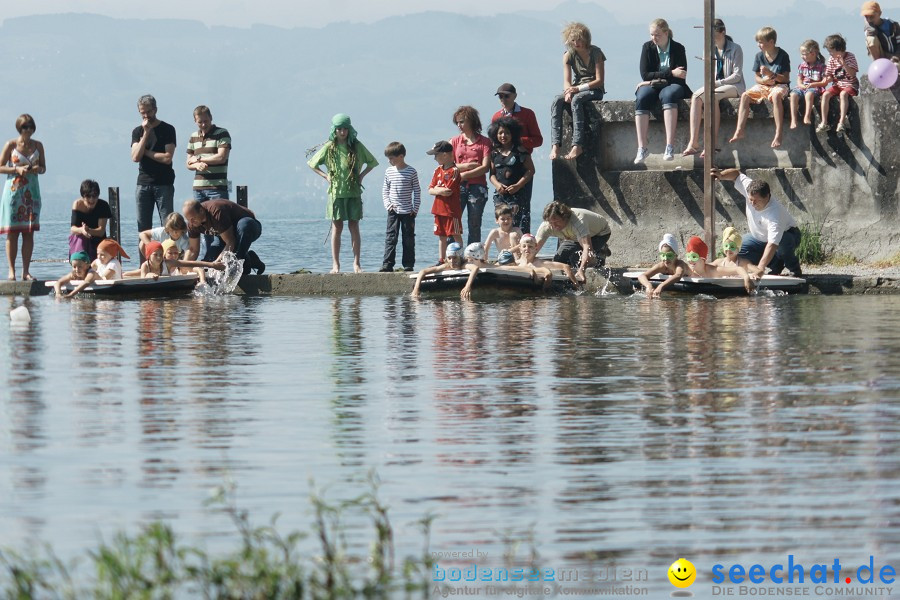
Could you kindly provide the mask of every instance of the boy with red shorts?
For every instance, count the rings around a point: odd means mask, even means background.
[[[447,245],[450,237],[462,246],[462,227],[461,223],[462,209],[460,202],[460,176],[454,162],[452,145],[447,141],[438,141],[426,154],[434,156],[438,166],[435,170],[428,191],[434,198],[431,212],[435,217],[434,232],[439,238],[439,265],[444,263]]]

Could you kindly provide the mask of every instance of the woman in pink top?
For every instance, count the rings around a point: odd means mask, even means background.
[[[482,217],[488,197],[486,174],[490,168],[490,158],[492,146],[490,139],[481,134],[482,126],[478,111],[470,106],[460,106],[453,115],[454,122],[459,128],[461,133],[450,140],[456,165],[460,172],[461,181],[460,190],[460,200],[463,210],[467,215],[468,244],[480,242]]]

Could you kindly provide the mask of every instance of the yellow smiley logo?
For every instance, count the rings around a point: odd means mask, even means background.
[[[696,578],[697,573],[693,564],[684,558],[680,558],[668,568],[668,577],[673,586],[680,588],[686,588],[692,585]]]

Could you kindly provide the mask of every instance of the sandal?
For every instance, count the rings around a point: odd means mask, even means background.
[[[684,157],[695,155],[701,152],[700,148],[696,147],[692,147],[690,146],[684,150],[681,155]]]
[[[23,281],[36,281],[35,277],[33,276],[29,273],[29,274],[23,276]]]

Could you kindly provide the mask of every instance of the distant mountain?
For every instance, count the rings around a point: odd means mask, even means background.
[[[471,104],[480,110],[485,126],[498,105],[493,93],[500,82],[511,81],[519,88],[521,102],[536,111],[547,142],[537,151],[536,207],[550,199],[549,136],[549,105],[562,83],[560,28],[568,20],[582,20],[591,27],[595,43],[605,50],[608,99],[631,99],[638,76],[639,47],[647,38],[646,26],[623,25],[598,5],[569,2],[552,11],[479,17],[433,12],[390,18],[371,24],[334,24],[321,29],[283,29],[265,26],[242,28],[209,27],[197,22],[174,20],[120,20],[83,13],[7,19],[0,28],[0,44],[4,49],[4,92],[0,97],[0,140],[13,137],[15,116],[26,111],[34,116],[48,155],[48,172],[42,179],[46,218],[65,218],[82,178],[97,178],[103,186],[120,185],[127,219],[132,214],[136,165],[129,160],[130,131],[139,124],[135,100],[146,92],[157,96],[160,117],[178,130],[176,198],[190,196],[190,175],[183,165],[185,142],[193,130],[192,111],[198,103],[211,106],[216,124],[230,129],[235,143],[229,174],[236,184],[250,185],[251,204],[264,216],[323,215],[325,187],[306,167],[305,151],[326,139],[331,116],[338,111],[350,114],[362,140],[380,161],[385,144],[396,139],[407,145],[410,161],[426,184],[434,163],[424,152],[434,141],[457,134],[450,116],[458,105]],[[743,46],[748,71],[757,49],[752,37],[759,26],[772,25],[779,31],[779,45],[787,50],[795,67],[801,41],[842,31],[863,65],[867,65],[856,4],[841,12],[811,1],[766,19],[724,18],[734,39]],[[695,22],[670,21],[676,38],[687,46],[689,56],[701,55],[700,13]],[[366,204],[369,215],[379,214],[383,163],[367,180]],[[701,62],[690,58],[689,84],[700,86]]]

